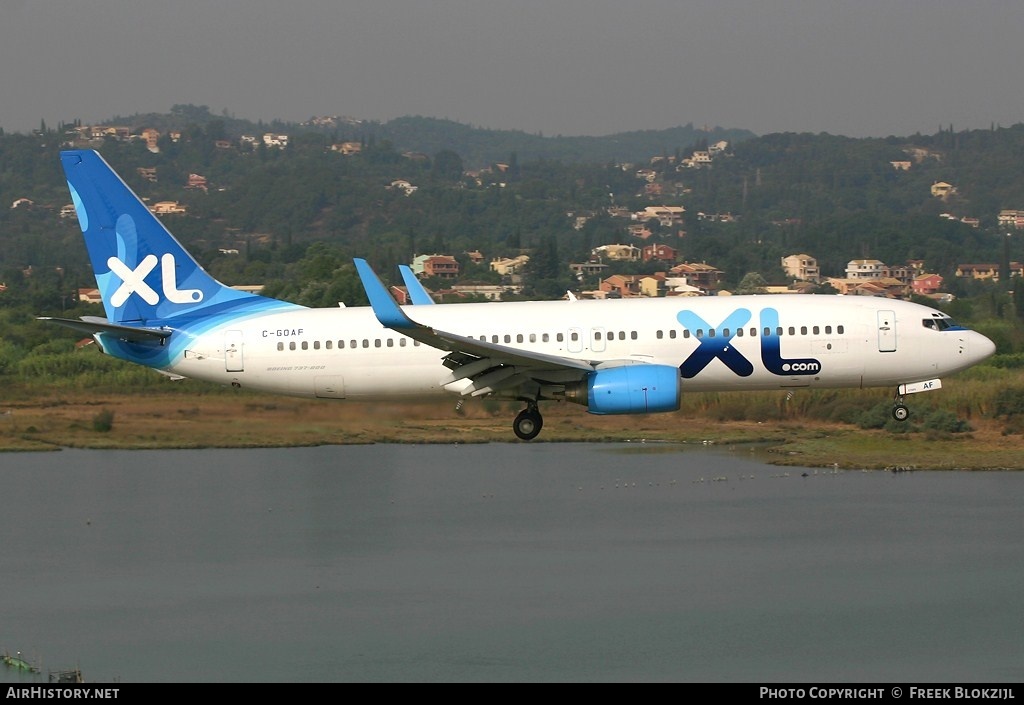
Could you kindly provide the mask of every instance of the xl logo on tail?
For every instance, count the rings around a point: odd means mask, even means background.
[[[109,269],[122,280],[122,284],[109,300],[114,307],[123,306],[132,293],[137,293],[148,305],[156,305],[159,301],[159,295],[150,285],[145,282],[145,278],[154,270],[158,262],[157,256],[150,254],[145,257],[136,268],[132,269],[117,257],[110,257],[107,262]],[[198,289],[178,290],[176,278],[176,264],[173,254],[166,253],[160,258],[163,296],[170,302],[180,304],[197,303],[203,301],[203,292]]]

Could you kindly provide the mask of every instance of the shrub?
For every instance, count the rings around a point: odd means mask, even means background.
[[[965,420],[959,418],[951,411],[938,409],[932,412],[924,419],[923,424],[926,429],[948,433],[960,433],[969,432],[973,430],[970,424]]]
[[[113,411],[107,409],[103,409],[93,416],[92,421],[93,430],[99,432],[107,432],[112,431],[114,415]]]
[[[1024,414],[1024,390],[1014,387],[1007,387],[1000,390],[996,396],[995,415],[1009,418],[1018,415]]]

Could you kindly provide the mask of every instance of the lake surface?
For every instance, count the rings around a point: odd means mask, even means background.
[[[259,450],[89,451],[0,455],[0,650],[21,651],[46,671],[80,666],[89,682],[621,681],[802,682],[1024,682],[1024,519],[1024,473],[822,471],[769,466],[750,451],[663,444],[509,444],[474,445],[380,445]],[[21,676],[0,666],[0,681],[31,682],[41,676]]]

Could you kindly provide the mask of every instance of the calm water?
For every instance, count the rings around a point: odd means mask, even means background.
[[[450,446],[383,445],[297,449],[130,452],[86,451],[0,455],[0,649],[21,650],[45,670],[80,666],[87,681],[156,682],[504,681],[824,681],[1017,682],[1024,680],[1024,523],[1021,516],[1024,473],[837,473],[768,466],[749,452],[635,444],[490,444]],[[0,667],[2,680],[31,680]]]

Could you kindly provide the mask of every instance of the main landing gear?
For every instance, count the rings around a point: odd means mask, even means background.
[[[529,441],[536,437],[540,432],[543,426],[543,419],[538,409],[536,402],[529,401],[526,408],[517,415],[513,423],[513,429],[516,436],[522,440]]]

